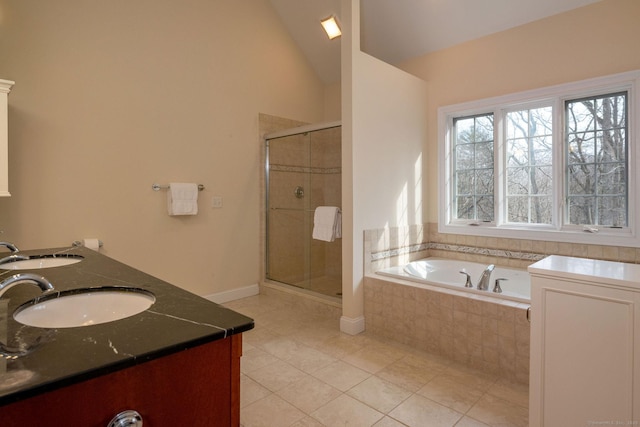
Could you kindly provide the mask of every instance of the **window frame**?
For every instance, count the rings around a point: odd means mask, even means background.
[[[640,247],[640,191],[640,139],[637,134],[640,127],[640,97],[637,93],[640,88],[640,70],[618,74],[457,104],[438,108],[438,231],[442,233],[589,244]],[[583,226],[564,224],[564,208],[566,197],[564,114],[565,102],[586,97],[617,93],[622,91],[627,92],[628,128],[627,142],[628,158],[628,226],[624,228],[610,228],[598,226],[587,227],[598,231],[589,233]],[[507,223],[505,180],[506,166],[506,124],[504,119],[506,112],[536,108],[549,104],[553,109],[553,162],[552,166],[553,180],[553,208],[551,224]],[[453,123],[455,118],[494,113],[494,222],[452,219],[454,214],[453,191]]]

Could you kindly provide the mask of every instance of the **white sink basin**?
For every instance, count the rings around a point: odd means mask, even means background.
[[[21,306],[14,312],[13,316],[16,321],[25,325],[44,328],[67,328],[94,325],[118,320],[129,317],[147,310],[155,301],[155,297],[149,292],[135,288],[103,287],[99,288],[89,288],[59,292],[53,292],[35,299]]]
[[[74,264],[83,260],[83,257],[79,256],[56,257],[52,256],[39,256],[35,257],[29,257],[29,259],[19,259],[15,261],[11,261],[0,264],[0,269],[9,270],[15,270],[38,269],[56,267]]]

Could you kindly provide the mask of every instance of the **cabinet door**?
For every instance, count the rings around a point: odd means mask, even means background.
[[[593,425],[605,423],[616,425],[629,425],[639,415],[633,398],[634,382],[634,372],[638,367],[634,355],[634,326],[639,314],[638,294],[634,292],[573,282],[533,277],[532,282],[531,369],[530,426]]]
[[[92,379],[65,387],[5,406],[0,407],[0,427],[40,426],[55,427],[61,426],[105,427],[115,415],[126,410],[136,410],[142,417],[144,426],[172,426],[235,427],[239,425],[239,398],[241,335],[233,335],[232,337],[205,344]]]

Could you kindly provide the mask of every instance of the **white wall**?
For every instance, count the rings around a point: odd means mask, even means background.
[[[342,43],[343,184],[343,230],[352,242],[343,242],[343,316],[341,327],[344,332],[358,333],[363,327],[363,232],[367,229],[419,224],[423,223],[423,184],[422,179],[424,159],[422,154],[426,136],[426,83],[419,79],[370,56],[360,51],[359,0],[343,0],[342,9],[344,30]]]
[[[96,236],[104,241],[103,253],[200,295],[208,295],[258,283],[259,278],[260,150],[258,135],[258,112],[308,122],[324,122],[325,88],[284,28],[268,0],[119,0],[97,1],[75,0],[0,0],[0,78],[17,81],[9,97],[10,198],[0,198],[0,227],[3,240],[14,241],[21,249],[69,246],[73,240]],[[168,217],[164,192],[151,191],[152,182],[164,184],[174,181],[199,182],[207,187],[200,195],[198,217]],[[223,196],[223,209],[211,208],[213,195]]]

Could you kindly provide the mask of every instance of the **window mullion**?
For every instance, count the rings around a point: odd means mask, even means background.
[[[567,148],[565,138],[566,121],[563,100],[556,97],[553,107],[553,122],[552,127],[553,141],[552,162],[553,184],[553,203],[554,207],[552,215],[552,224],[557,231],[564,228],[566,203],[567,197],[566,193],[567,189],[567,172],[568,170],[566,157],[567,153]]]
[[[495,225],[499,226],[505,223],[506,213],[506,155],[504,122],[504,110],[495,110],[494,113],[494,199],[494,211]]]

